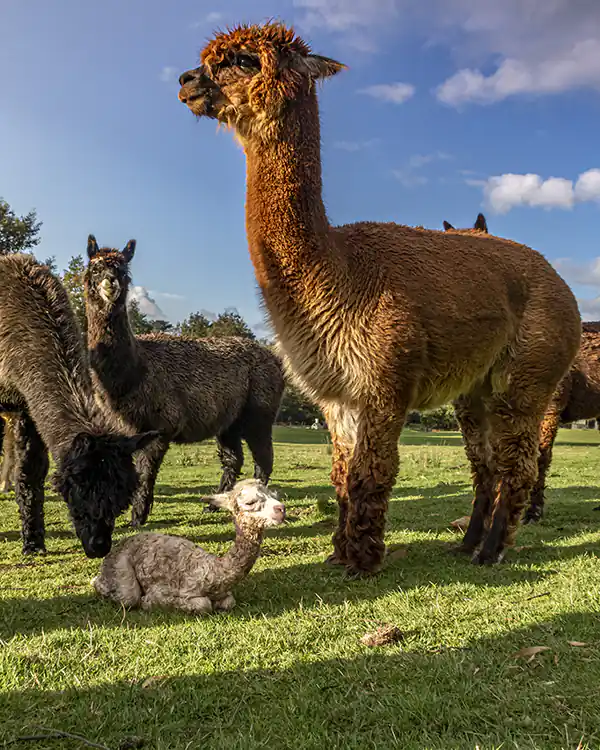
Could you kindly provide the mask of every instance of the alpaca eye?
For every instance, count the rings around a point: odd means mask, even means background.
[[[259,67],[258,60],[254,57],[249,55],[243,54],[238,54],[236,57],[235,64],[243,69],[251,69]]]

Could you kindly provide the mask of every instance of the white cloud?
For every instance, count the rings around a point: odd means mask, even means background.
[[[340,36],[344,42],[376,50],[382,39],[403,36],[448,48],[459,69],[436,89],[440,100],[449,104],[496,102],[511,96],[539,94],[555,94],[582,87],[600,90],[600,3],[588,0],[436,0],[341,0],[293,0],[299,16],[299,25],[310,30],[327,30]]]
[[[392,170],[393,175],[406,187],[412,187],[424,185],[429,182],[429,178],[422,174],[421,170],[425,167],[437,161],[445,161],[453,159],[453,156],[445,152],[439,151],[426,154],[415,154],[410,157],[405,167]]]
[[[560,258],[555,260],[553,264],[558,271],[571,283],[587,286],[600,287],[600,257],[597,257],[584,264],[575,262],[570,258]]]
[[[487,77],[478,70],[462,69],[452,76],[439,86],[436,93],[439,100],[450,105],[458,105],[468,102],[483,104],[493,103],[518,94],[553,94],[586,86],[600,89],[600,40],[588,39],[577,43],[569,50],[553,59],[538,61],[527,61],[509,58],[503,61],[495,72]]]
[[[400,82],[386,84],[377,84],[358,90],[358,93],[369,95],[371,97],[396,104],[402,104],[412,97],[415,93],[415,87],[411,84]]]
[[[164,292],[154,290],[150,290],[149,293],[154,296],[161,297],[168,299],[177,300],[182,301],[186,299],[186,297],[182,295],[174,293]]]
[[[516,206],[522,205],[536,207],[570,209],[573,205],[575,199],[574,195],[573,182],[567,179],[553,177],[543,180],[538,174],[506,174],[490,177],[487,181],[484,188],[484,196],[489,206],[498,213],[506,213]]]
[[[583,321],[598,321],[600,318],[600,296],[592,299],[580,298],[578,300],[578,304]]]
[[[220,21],[224,18],[223,13],[214,11],[210,12],[206,15],[206,19],[205,19],[207,23],[215,23]]]
[[[350,152],[355,152],[371,148],[379,143],[379,139],[375,138],[364,141],[337,141],[333,143],[334,148]]]
[[[483,186],[484,196],[489,206],[498,213],[505,213],[518,206],[571,209],[576,203],[587,202],[600,202],[600,169],[594,168],[579,175],[575,183],[570,179],[555,177],[544,179],[536,174],[506,174],[490,177],[485,181],[466,179],[465,183],[475,186]]]
[[[148,290],[142,286],[132,286],[129,291],[128,300],[136,300],[138,304],[140,311],[151,319],[160,320],[166,320],[166,315],[151,296]]]
[[[600,169],[591,169],[580,175],[575,186],[575,196],[578,201],[600,201]]]
[[[164,66],[161,71],[159,75],[159,79],[163,82],[168,83],[176,82],[179,72],[178,68],[171,66]]]

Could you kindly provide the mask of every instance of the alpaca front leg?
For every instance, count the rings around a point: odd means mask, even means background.
[[[224,597],[218,600],[214,600],[212,603],[213,609],[216,611],[228,611],[232,610],[235,606],[236,602],[234,597],[232,593],[228,592]]]
[[[146,523],[153,504],[155,484],[164,457],[169,447],[169,442],[160,437],[138,452],[136,456],[136,468],[138,475],[138,486],[132,502],[132,509],[131,526],[135,528],[139,527]]]
[[[49,466],[47,450],[33,422],[27,414],[21,413],[14,421],[14,454],[16,459],[15,476],[15,494],[19,509],[22,524],[21,533],[23,545],[23,555],[38,552],[45,552],[44,503],[44,483]]]
[[[355,577],[373,574],[379,571],[385,554],[384,534],[388,502],[398,469],[398,442],[405,416],[405,410],[400,414],[381,411],[380,407],[371,409],[360,416],[356,445],[349,463],[347,483],[348,491],[348,510],[346,522],[346,541],[347,569],[350,576]]]
[[[332,441],[332,467],[330,478],[335,490],[338,507],[338,524],[332,537],[333,553],[326,558],[326,563],[330,565],[344,565],[348,564],[346,530],[348,511],[348,464],[355,444],[357,427],[356,415],[351,409],[344,409],[338,404],[322,404],[322,409],[325,415]]]

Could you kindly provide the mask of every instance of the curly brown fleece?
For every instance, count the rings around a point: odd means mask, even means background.
[[[316,82],[343,70],[341,63],[311,53],[300,39],[279,24],[237,28],[214,37],[201,54],[202,65],[181,75],[179,97],[196,116],[210,117],[235,130],[247,158],[246,224],[250,254],[262,295],[287,365],[304,391],[322,406],[333,435],[333,473],[341,513],[331,561],[346,565],[352,575],[377,572],[385,556],[383,539],[387,506],[398,468],[398,439],[408,410],[429,408],[464,394],[460,408],[474,435],[473,472],[480,487],[462,549],[480,563],[497,562],[514,538],[520,515],[536,478],[539,424],[556,386],[571,365],[578,348],[581,330],[577,302],[566,284],[542,255],[527,247],[482,235],[453,234],[389,224],[363,222],[337,227],[330,226],[322,199],[320,132]]]

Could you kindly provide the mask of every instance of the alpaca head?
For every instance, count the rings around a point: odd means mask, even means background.
[[[238,482],[229,492],[218,494],[208,499],[215,505],[232,512],[237,522],[242,524],[251,518],[254,525],[262,527],[280,525],[285,519],[285,506],[280,502],[276,492],[257,479],[249,479]]]
[[[465,234],[488,234],[488,229],[486,220],[483,214],[479,213],[474,224],[473,228],[455,229],[449,222],[445,221],[443,223],[444,231]]]
[[[302,99],[313,90],[316,81],[333,75],[343,69],[344,65],[334,60],[311,53],[309,46],[290,29],[279,23],[271,23],[260,26],[239,26],[225,33],[218,33],[202,51],[200,67],[184,72],[180,77],[179,99],[196,115],[210,117],[235,130],[242,140],[254,137],[267,140],[277,132],[277,127],[287,108],[292,102]]]
[[[80,433],[74,439],[67,453],[60,462],[54,481],[56,489],[66,501],[76,533],[82,544],[86,555],[90,558],[104,557],[111,549],[116,517],[130,505],[139,481],[132,457],[133,452],[141,449],[158,436],[158,432],[148,432],[130,437],[119,435],[96,435],[89,433]]]
[[[100,248],[94,236],[89,234],[87,248],[87,253],[89,261],[84,276],[84,287],[87,298],[97,306],[107,310],[126,305],[127,295],[131,281],[129,270],[129,265],[135,253],[136,241],[131,239],[122,251],[106,247]]]

